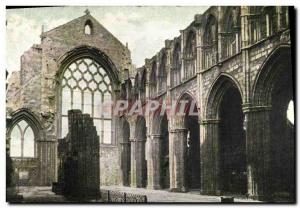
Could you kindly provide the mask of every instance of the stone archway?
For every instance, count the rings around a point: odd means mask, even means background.
[[[171,191],[175,191],[186,192],[191,189],[201,189],[201,174],[200,151],[200,141],[199,118],[198,110],[197,105],[195,100],[192,96],[185,92],[179,99],[176,106],[176,112],[173,116],[172,129],[170,132],[170,181],[171,185],[170,187]],[[183,112],[179,110],[183,108]]]
[[[170,182],[169,163],[169,138],[168,123],[168,119],[166,114],[163,115],[160,125],[161,149],[161,156],[160,160],[161,170],[161,178],[160,185],[162,189],[168,189],[170,186]]]
[[[190,189],[200,189],[201,182],[200,161],[200,139],[199,124],[199,120],[198,115],[189,115],[188,116],[188,112],[185,116],[184,121],[184,125],[187,130],[187,140],[186,149],[187,157],[186,162],[187,160],[185,179],[187,184],[187,188]],[[194,106],[194,108],[193,112],[199,113],[196,106]],[[188,97],[187,97],[186,99],[192,99]]]
[[[168,118],[165,112],[162,116],[160,110],[157,110],[152,116],[152,122],[150,135],[150,139],[148,145],[149,145],[148,172],[148,189],[168,189],[170,186],[169,162],[169,137]]]
[[[120,141],[121,155],[121,168],[122,174],[121,172],[122,185],[126,186],[130,186],[130,177],[131,157],[131,152],[130,135],[130,125],[126,119],[125,118],[121,118],[121,128],[122,133],[120,136],[122,137],[122,141]]]
[[[138,116],[137,119],[136,123],[135,138],[136,140],[135,145],[135,151],[136,176],[136,186],[139,187],[146,187],[147,185],[147,169],[146,150],[147,130],[145,118],[141,116]]]
[[[222,193],[237,194],[241,194],[243,195],[247,193],[247,181],[246,158],[246,142],[245,133],[243,127],[243,123],[244,117],[242,109],[242,99],[240,94],[237,88],[233,87],[227,90],[224,94],[220,103],[219,112],[219,149],[220,153],[219,157],[220,169],[220,186]]]
[[[44,127],[41,123],[39,118],[31,111],[25,108],[22,108],[17,111],[13,113],[10,122],[7,123],[7,132],[6,132],[8,147],[10,144],[11,136],[13,130],[17,127],[20,122],[27,123],[27,127],[23,128],[21,126],[21,132],[28,133],[28,129],[31,129],[34,137],[34,156],[29,157],[25,155],[18,157],[13,157],[12,160],[13,165],[15,168],[15,177],[14,181],[19,180],[20,173],[28,176],[28,181],[27,185],[50,185],[54,179],[55,175],[56,166],[55,165],[56,156],[55,155],[56,148],[54,140],[47,140],[45,137]],[[24,134],[23,137],[27,137]]]
[[[258,185],[252,187],[249,191],[251,195],[265,200],[280,201],[294,201],[295,195],[295,133],[294,124],[288,120],[287,111],[289,103],[294,102],[294,74],[291,57],[291,50],[289,46],[281,46],[273,51],[259,72],[254,85],[252,97],[253,101],[252,109],[248,109],[248,126],[249,132],[246,139],[253,141],[253,148],[257,149],[251,153],[250,167],[252,168],[250,173],[253,179],[251,182]],[[263,152],[263,160],[258,159]],[[293,109],[289,114],[294,115]]]
[[[202,157],[206,157],[208,159],[203,161],[202,169],[204,178],[203,183],[202,192],[212,194],[247,194],[247,172],[246,149],[246,139],[243,127],[244,116],[242,109],[242,93],[237,83],[230,76],[224,75],[220,75],[212,87],[208,97],[208,102],[206,106],[206,119],[203,120],[203,124],[205,133],[204,141],[202,145]]]

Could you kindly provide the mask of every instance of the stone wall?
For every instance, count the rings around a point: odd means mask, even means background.
[[[93,124],[93,119],[87,114],[82,114],[80,110],[68,110],[69,126],[69,131],[66,137],[60,141],[58,146],[59,164],[58,173],[59,171],[58,185],[63,194],[70,196],[81,198],[96,196],[99,194],[100,175],[101,171],[99,168],[99,137],[97,134],[96,128]]]
[[[88,13],[67,23],[45,32],[41,33],[41,43],[33,45],[30,49],[23,54],[21,58],[21,68],[20,72],[14,72],[10,76],[7,92],[7,117],[19,109],[27,109],[34,113],[39,119],[43,128],[41,134],[45,136],[44,140],[39,147],[40,155],[41,171],[52,167],[51,171],[56,172],[55,168],[56,158],[56,150],[53,151],[52,143],[58,139],[60,113],[59,90],[60,82],[59,78],[65,68],[61,63],[66,61],[69,54],[71,53],[80,55],[81,51],[78,48],[89,50],[99,50],[102,54],[96,55],[99,57],[105,55],[109,63],[114,69],[118,79],[113,84],[113,98],[117,96],[119,86],[117,85],[123,78],[123,71],[127,69],[132,72],[133,68],[129,49],[118,40],[95,19]],[[118,161],[117,141],[113,138],[114,143],[109,146],[103,146],[101,155],[102,165],[106,167],[102,177],[105,184],[114,184],[118,183],[119,177],[117,177]],[[41,177],[48,185],[49,181],[55,181],[56,176],[51,174],[49,176],[45,170]],[[92,28],[92,33],[89,35],[84,33],[84,27],[88,21]],[[113,132],[116,126],[112,126]]]
[[[119,173],[120,175],[119,168],[119,158],[118,153],[119,155],[118,149],[117,147],[111,146],[100,145],[100,185],[106,185],[119,184],[120,182]]]
[[[215,6],[210,8],[202,14],[197,14],[192,22],[180,32],[179,36],[165,42],[165,46],[151,58],[145,60],[145,65],[139,69],[144,73],[137,75],[133,69],[130,58],[130,51],[95,20],[89,13],[70,22],[41,34],[42,41],[40,45],[35,46],[28,52],[23,57],[21,74],[12,74],[11,81],[20,80],[14,84],[10,83],[8,87],[8,94],[15,94],[15,98],[10,99],[7,105],[14,109],[25,107],[39,109],[38,115],[47,129],[45,133],[47,138],[57,138],[59,134],[60,104],[59,96],[60,78],[66,63],[81,53],[83,49],[93,54],[95,49],[102,52],[96,56],[106,55],[108,61],[117,74],[117,79],[114,84],[114,98],[124,97],[133,100],[142,98],[178,101],[185,95],[196,101],[199,113],[198,122],[200,131],[201,159],[201,192],[205,194],[221,194],[221,180],[219,176],[218,146],[219,142],[219,106],[223,95],[230,89],[237,89],[242,99],[240,108],[244,120],[241,128],[245,128],[248,160],[247,167],[248,187],[248,194],[254,198],[268,197],[268,175],[270,171],[268,164],[268,145],[259,145],[262,141],[269,142],[269,105],[260,106],[252,100],[256,83],[264,72],[265,68],[264,64],[273,58],[271,54],[278,53],[278,48],[284,48],[283,56],[290,56],[291,45],[289,21],[288,17],[290,10],[286,7],[260,7],[244,6],[222,7]],[[137,124],[136,115],[132,116],[123,115],[130,123],[131,154],[131,186],[136,186],[142,181],[146,180],[141,172],[143,168],[135,166],[145,155],[149,166],[147,174],[148,188],[159,188],[160,173],[158,156],[152,157],[160,148],[158,129],[160,120],[151,116],[146,118],[147,141],[142,140],[149,146],[146,153],[142,146],[135,145],[138,135],[142,130]],[[180,191],[186,191],[184,161],[185,153],[184,142],[187,136],[186,128],[181,124],[184,119],[175,117],[168,117],[168,122],[170,145],[170,189]],[[120,171],[121,161],[128,163],[128,154],[121,158],[119,151],[119,142],[128,140],[122,133],[123,129],[114,125],[114,135],[118,135],[113,145],[100,145],[101,185],[122,184],[122,179]],[[177,42],[181,49],[179,57],[181,79],[175,86],[171,81],[171,71],[175,69],[173,55]],[[34,73],[38,76],[41,71],[39,79],[24,88],[23,83]],[[84,34],[84,27],[87,21],[92,25],[92,35]],[[133,80],[146,73],[146,77],[143,81]],[[157,82],[156,92],[150,94],[154,82]],[[228,52],[232,43],[235,47],[234,52]],[[156,77],[151,77],[152,71],[156,69]],[[259,90],[264,91],[266,87],[262,83]],[[195,39],[189,39],[191,33],[194,33]],[[227,36],[231,37],[233,42],[228,42]],[[234,28],[226,28],[231,24],[231,20]],[[167,77],[160,72],[167,71]],[[161,83],[167,83],[166,89]],[[37,67],[31,69],[32,63]],[[268,22],[260,21],[267,18]],[[39,88],[38,92],[32,91]],[[265,36],[263,30],[267,31]],[[18,103],[16,98],[20,98]]]

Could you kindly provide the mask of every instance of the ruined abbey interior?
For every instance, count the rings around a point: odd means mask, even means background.
[[[181,28],[179,36],[165,40],[164,47],[151,57],[146,57],[144,65],[137,68],[132,64],[130,49],[124,45],[98,22],[88,10],[83,16],[47,31],[43,31],[40,36],[41,42],[34,45],[22,55],[20,71],[12,72],[8,81],[6,103],[6,151],[12,162],[12,184],[20,186],[50,186],[59,179],[59,159],[58,142],[69,134],[68,110],[78,109],[91,117],[97,133],[99,146],[99,186],[124,186],[178,192],[187,192],[195,190],[204,195],[238,195],[262,201],[295,200],[295,137],[294,122],[288,119],[287,110],[294,102],[294,70],[290,29],[292,8],[281,6],[258,7],[254,6],[232,6],[226,7],[212,6],[202,14],[195,14],[194,19],[186,28]],[[99,106],[106,100],[115,101],[122,99],[132,102],[138,100],[144,105],[149,100],[176,103],[183,100],[198,113],[194,115],[171,116],[167,114],[152,113],[149,117],[138,114],[129,115],[126,110],[118,115],[104,115],[99,110]],[[197,106],[191,106],[193,100]]]

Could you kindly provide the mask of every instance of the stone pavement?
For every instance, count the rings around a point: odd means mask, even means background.
[[[167,203],[178,202],[199,203],[219,203],[222,201],[221,200],[220,196],[216,196],[200,195],[199,190],[191,191],[187,193],[180,193],[170,192],[166,190],[153,190],[142,188],[136,188],[117,186],[101,186],[101,189],[112,190],[129,193],[147,195],[147,201],[150,202],[154,202],[161,203],[165,202]],[[243,203],[259,203],[259,201],[251,200],[253,199],[240,198],[236,198],[235,197],[234,202]]]
[[[63,203],[68,202],[63,196],[59,195],[55,195],[55,193],[53,193],[51,187],[47,186],[40,187],[38,186],[30,186],[26,187],[16,187],[16,191],[21,195],[23,196],[23,200],[22,203]]]
[[[151,203],[151,202],[164,203],[181,202],[194,203],[220,203],[221,201],[219,196],[200,195],[198,190],[187,192],[189,193],[181,193],[169,192],[166,190],[153,190],[142,188],[136,188],[116,186],[102,186],[101,189],[112,190],[129,193],[147,195],[147,201]],[[56,195],[51,191],[51,187],[19,187],[18,193],[23,195],[24,199],[23,203],[73,203],[62,196]],[[259,203],[259,201],[255,201],[250,199],[240,198],[235,198],[235,202],[242,203]]]

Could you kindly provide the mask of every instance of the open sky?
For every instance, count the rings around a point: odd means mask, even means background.
[[[20,56],[34,44],[40,42],[40,36],[43,24],[45,32],[51,29],[83,15],[85,10],[88,8],[93,16],[107,29],[125,45],[127,41],[131,51],[131,56],[134,64],[138,67],[144,65],[144,58],[150,58],[164,46],[164,39],[172,39],[180,34],[179,30],[187,27],[194,20],[194,15],[203,13],[208,7],[200,6],[140,6],[136,7],[130,6],[126,7],[124,6],[116,7],[118,6],[87,7],[78,6],[74,7],[58,7],[38,8],[12,9],[6,10],[7,25],[6,30],[6,68],[9,72],[13,71],[20,70]]]

